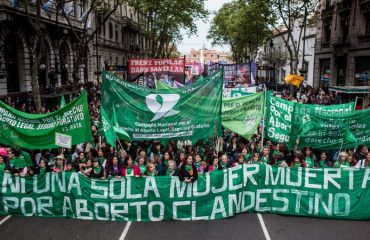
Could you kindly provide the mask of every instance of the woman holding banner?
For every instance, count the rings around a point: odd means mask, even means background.
[[[182,165],[179,171],[179,177],[180,181],[182,181],[188,183],[196,181],[198,177],[198,173],[196,168],[194,164],[193,156],[191,155],[189,155],[186,160],[186,163]]]

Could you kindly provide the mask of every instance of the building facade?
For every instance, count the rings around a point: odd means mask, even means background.
[[[45,5],[41,10],[40,27],[43,33],[45,53],[38,70],[38,81],[41,90],[49,89],[52,79],[51,72],[55,73],[57,82],[53,84],[59,86],[68,85],[72,80],[72,73],[76,60],[77,45],[75,33],[81,36],[86,25],[86,33],[91,34],[95,29],[98,17],[94,10],[89,14],[87,14],[90,7],[90,1],[76,0],[64,5],[64,10],[69,16],[70,23],[73,27],[73,31],[68,23],[52,1],[50,7],[46,9]],[[97,37],[89,41],[86,57],[80,65],[79,76],[81,83],[91,82],[99,79],[98,73],[108,66],[115,66],[122,71],[130,57],[146,57],[149,49],[149,40],[141,29],[145,20],[143,15],[130,6],[123,4],[116,10],[98,31]],[[38,37],[29,30],[28,19],[26,15],[24,3],[19,1],[0,0],[0,96],[11,95],[32,91],[31,80],[31,62],[40,45]],[[36,17],[36,0],[29,0],[28,11],[32,19]],[[110,0],[105,0],[104,7],[110,6]],[[84,24],[85,19],[87,24]]]
[[[232,59],[231,53],[229,52],[215,50],[209,49],[203,47],[202,49],[191,49],[190,53],[188,53],[184,56],[186,56],[186,61],[189,62],[202,62],[206,64],[213,63],[221,62],[224,63],[232,63],[231,59]]]
[[[288,33],[286,28],[282,27],[279,31],[273,31],[271,40],[261,47],[260,47],[256,58],[259,66],[258,76],[259,80],[280,84],[284,83],[285,76],[292,73],[289,54],[284,39],[288,39]],[[316,22],[311,20],[307,22],[305,34],[303,29],[304,25],[300,22],[298,22],[294,25],[292,35],[294,40],[298,43],[299,42],[298,54],[297,55],[299,63],[298,64],[298,69],[303,69],[307,71],[304,73],[305,79],[303,84],[312,86],[314,82],[315,39],[316,37]],[[303,59],[303,54],[305,55]],[[302,63],[304,59],[304,63]]]
[[[315,64],[314,75],[314,86],[356,86],[367,85],[370,77],[370,0],[343,0],[339,1],[329,0],[321,0],[320,5],[320,10],[321,16],[318,25],[318,29],[316,41]]]

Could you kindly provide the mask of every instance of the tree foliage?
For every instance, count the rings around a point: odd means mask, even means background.
[[[306,21],[308,16],[314,15],[317,5],[320,1],[310,0],[269,0],[269,5],[271,9],[271,15],[268,17],[266,17],[266,21],[271,27],[273,29],[280,34],[285,44],[286,48],[288,52],[290,68],[292,74],[297,74],[298,66],[300,62],[300,48],[303,30],[304,30],[304,25]],[[294,28],[299,26],[299,35],[294,35]],[[286,33],[282,34],[282,27],[286,29]]]
[[[211,24],[211,27],[207,37],[212,40],[212,45],[230,45],[232,51],[234,62],[240,62],[254,59],[257,51],[258,47],[262,45],[271,33],[265,20],[271,16],[267,1],[263,0],[256,0],[244,1],[236,0],[229,3],[224,4],[220,10],[216,14]]]
[[[146,16],[147,21],[145,30],[151,41],[151,50],[150,48],[151,57],[158,58],[170,56],[174,50],[176,43],[182,40],[181,30],[185,30],[189,36],[197,32],[196,20],[205,20],[209,12],[204,8],[204,0],[189,0],[185,1],[181,0],[131,0],[129,3]]]

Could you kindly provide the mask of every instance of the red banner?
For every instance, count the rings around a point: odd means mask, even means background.
[[[143,81],[139,82],[145,87],[149,87],[150,88],[155,86],[155,80],[159,80],[173,87],[176,83],[184,84],[185,68],[185,58],[166,58],[164,59],[129,59],[129,64],[128,68],[129,78],[130,81],[138,81],[138,79],[143,78]]]
[[[185,70],[185,63],[184,58],[169,58],[167,59],[129,59],[129,74],[133,74],[148,73],[148,72],[153,73],[160,73],[164,72],[175,73],[181,73],[183,74]]]

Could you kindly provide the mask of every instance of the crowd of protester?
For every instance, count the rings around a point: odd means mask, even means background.
[[[274,166],[295,168],[299,167],[308,168],[370,168],[370,154],[366,145],[361,145],[356,149],[349,149],[342,151],[329,152],[325,151],[316,151],[309,147],[290,150],[282,143],[273,143],[265,139],[262,145],[261,139],[262,125],[256,135],[249,141],[228,130],[224,130],[222,138],[217,139],[201,140],[195,143],[177,140],[163,141],[117,142],[117,148],[105,144],[104,139],[99,134],[100,123],[99,118],[100,91],[92,86],[89,90],[89,107],[92,126],[93,141],[75,146],[71,149],[56,149],[33,151],[29,151],[25,149],[15,149],[0,145],[0,172],[8,172],[17,175],[24,175],[43,174],[47,172],[77,172],[87,177],[104,179],[109,178],[119,178],[127,176],[178,176],[181,181],[188,182],[196,181],[199,176],[208,172],[214,172],[244,164],[266,164]],[[336,104],[342,102],[337,97],[321,93],[320,89],[306,88],[301,91],[299,100],[304,103],[327,104]],[[27,111],[27,104],[12,104],[14,106]],[[287,98],[290,90],[282,89],[282,96]],[[50,109],[42,109],[46,112],[57,109],[57,105]]]

